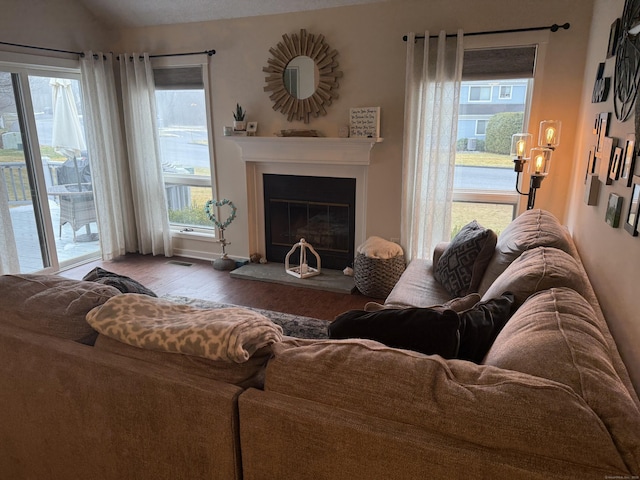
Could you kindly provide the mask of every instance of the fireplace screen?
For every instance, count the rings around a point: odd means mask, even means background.
[[[265,203],[265,232],[267,257],[269,261],[283,262],[286,254],[294,244],[303,238],[314,247],[321,257],[323,268],[341,269],[352,264],[354,255],[355,193],[355,179],[277,175],[264,175]]]

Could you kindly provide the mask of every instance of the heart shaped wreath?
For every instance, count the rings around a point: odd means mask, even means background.
[[[219,200],[214,199],[212,200],[208,200],[205,205],[205,211],[211,221],[219,228],[223,230],[228,227],[235,218],[237,209],[233,203],[233,202],[227,199]],[[231,207],[231,213],[224,222],[220,222],[217,218],[213,207],[221,207],[225,205]]]

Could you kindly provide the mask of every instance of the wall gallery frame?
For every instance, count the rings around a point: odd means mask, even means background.
[[[633,178],[633,182],[632,193],[628,211],[624,226],[624,229],[633,236],[638,236],[638,223],[640,199],[640,176],[635,175]]]
[[[592,206],[596,206],[598,203],[598,198],[600,186],[600,182],[597,174],[591,173],[587,175],[587,180],[585,188],[584,196],[584,200],[587,205]]]
[[[620,179],[624,182],[627,187],[631,187],[634,173],[636,156],[635,139],[635,134],[628,134],[626,139],[624,155],[620,176]]]
[[[597,173],[596,172],[595,168],[596,166],[596,160],[595,156],[596,150],[596,146],[591,146],[589,149],[588,156],[587,165],[584,182],[586,185],[589,174]]]
[[[622,147],[615,147],[613,153],[610,164],[609,173],[609,181],[613,182],[619,179],[620,172],[622,159]]]
[[[623,198],[618,195],[614,193],[610,193],[606,212],[605,217],[605,222],[615,229],[619,226],[623,202]]]
[[[604,180],[606,185],[611,185],[613,181],[610,177],[610,173],[612,169],[614,157],[614,149],[617,143],[617,139],[612,137],[604,137],[602,141],[598,169],[600,177]]]
[[[609,122],[611,114],[610,112],[600,112],[596,118],[594,129],[593,133],[597,135],[597,140],[596,157],[600,158],[603,146],[603,140],[607,137],[609,129]]]

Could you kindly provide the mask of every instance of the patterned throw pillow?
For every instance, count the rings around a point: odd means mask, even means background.
[[[479,285],[485,270],[494,252],[497,240],[497,236],[492,230],[484,228],[475,220],[462,228],[443,253],[434,269],[434,277],[453,297],[461,297],[476,291]]]

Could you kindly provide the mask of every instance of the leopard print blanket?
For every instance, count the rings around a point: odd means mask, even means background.
[[[254,311],[242,308],[202,309],[144,295],[128,293],[112,297],[102,305],[91,310],[86,317],[87,322],[100,333],[133,346],[154,350],[186,354],[217,360],[239,363],[246,362],[257,350],[283,340],[282,328],[264,316]]]

